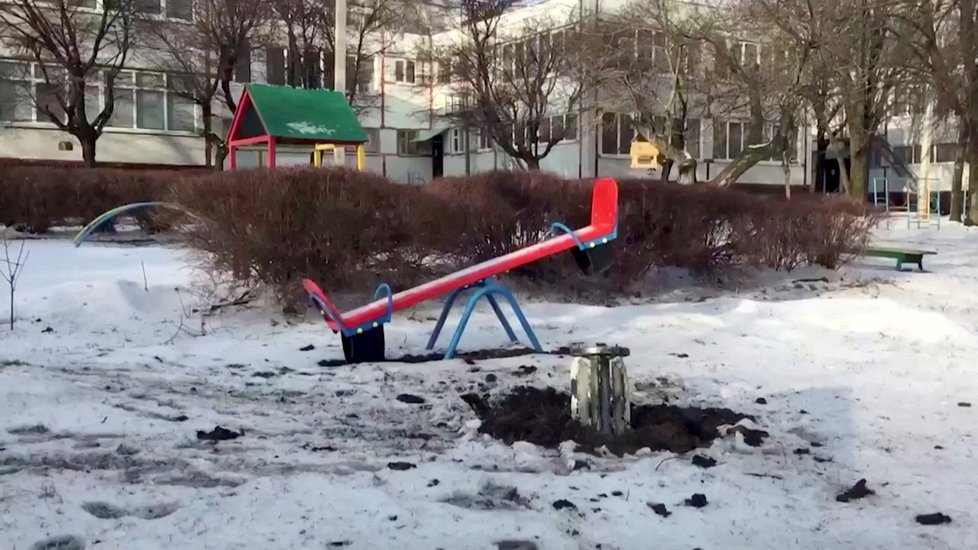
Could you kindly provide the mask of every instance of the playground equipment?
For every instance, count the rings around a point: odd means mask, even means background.
[[[891,258],[896,260],[896,270],[901,272],[904,264],[916,264],[921,272],[925,271],[922,264],[924,255],[935,255],[936,251],[931,251],[915,249],[878,247],[867,247],[863,253],[864,256],[873,257]]]
[[[277,145],[301,145],[313,147],[315,166],[322,166],[322,152],[349,145],[357,148],[357,168],[362,171],[365,159],[364,144],[369,140],[343,93],[326,90],[303,89],[259,84],[248,84],[245,88],[232,122],[227,141],[230,170],[237,169],[237,150],[244,146],[266,145],[268,155],[268,168],[275,169],[277,162]]]
[[[872,194],[874,206],[883,206],[887,214],[894,213],[904,213],[908,230],[914,223],[919,229],[922,225],[933,226],[940,229],[941,219],[941,196],[939,191],[931,191],[931,178],[920,178],[916,180],[909,178],[901,178],[891,183],[901,182],[905,200],[904,205],[896,206],[890,204],[891,178],[885,177],[873,177],[872,182]],[[887,221],[888,227],[891,221],[888,216]]]
[[[659,168],[658,157],[660,153],[657,147],[651,143],[644,141],[633,141],[630,147],[631,169],[638,169],[653,170]]]
[[[540,344],[511,292],[492,280],[494,276],[564,251],[571,251],[579,267],[588,274],[605,272],[610,266],[611,258],[608,243],[617,237],[618,211],[618,189],[615,179],[603,178],[595,183],[592,194],[591,224],[575,231],[560,223],[552,223],[551,230],[558,235],[541,242],[395,294],[387,284],[380,284],[374,294],[374,302],[344,313],[339,312],[315,282],[309,279],[303,279],[303,287],[331,330],[340,333],[346,360],[351,363],[384,360],[384,324],[390,321],[394,312],[411,307],[425,301],[449,294],[427,346],[433,348],[455,301],[463,292],[473,290],[444,357],[452,358],[475,306],[482,297],[486,298],[511,341],[517,342],[516,336],[498,304],[497,296],[504,298],[511,306],[534,350],[542,352]]]
[[[332,144],[318,144],[314,146],[313,166],[318,167],[322,167],[324,153],[328,151],[331,152],[335,151],[336,146]],[[366,163],[365,146],[362,144],[357,146],[356,155],[356,167],[357,171],[364,171]]]
[[[132,203],[114,208],[98,216],[84,227],[73,239],[73,244],[77,248],[95,231],[103,224],[115,217],[122,214],[134,211],[139,210],[157,207],[178,211],[192,217],[194,215],[182,207],[176,204],[164,202],[151,201],[149,202]]]

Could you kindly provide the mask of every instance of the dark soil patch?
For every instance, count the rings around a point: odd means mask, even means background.
[[[244,432],[237,432],[224,428],[220,426],[216,426],[212,431],[197,431],[197,440],[214,441],[222,441],[235,439],[244,435]]]
[[[917,515],[915,520],[922,525],[939,525],[952,522],[951,518],[943,513],[935,512],[937,513]]]
[[[395,471],[404,471],[418,467],[415,464],[407,462],[396,461],[394,462],[389,462],[387,465],[388,468]]]
[[[957,404],[959,407],[968,408],[969,408],[973,405],[969,402],[960,402]]]
[[[856,482],[854,486],[842,493],[836,496],[836,501],[846,503],[853,500],[860,499],[876,493],[868,488],[866,479],[861,479]]]
[[[647,503],[647,506],[657,515],[663,517],[667,517],[671,515],[671,512],[669,512],[664,504],[660,503]]]
[[[468,364],[472,364],[476,361],[494,359],[517,357],[538,353],[530,348],[516,348],[514,349],[490,349],[459,353],[455,355],[455,359],[461,359]],[[390,362],[414,364],[444,360],[444,353],[431,353],[429,354],[409,354],[397,357],[386,358],[381,362]],[[349,365],[344,359],[324,359],[316,363],[322,367],[336,367]]]
[[[690,507],[701,508],[705,507],[708,503],[707,497],[703,494],[696,493],[689,498],[685,500],[685,504]]]
[[[692,464],[699,467],[704,468],[711,468],[716,466],[717,462],[715,459],[701,455],[694,455],[692,458]]]
[[[577,509],[576,505],[568,500],[564,499],[560,499],[552,503],[553,508],[557,510],[568,509],[573,509],[571,510]]]
[[[419,396],[411,394],[403,393],[404,394],[399,394],[396,398],[397,401],[408,404],[425,404],[425,399]]]
[[[634,452],[643,448],[684,453],[700,447],[708,447],[715,438],[719,437],[718,426],[731,425],[745,418],[753,420],[750,416],[721,408],[701,408],[670,405],[634,405],[631,415],[633,430],[619,436],[605,436],[580,424],[570,416],[570,395],[551,388],[544,389],[522,386],[494,401],[488,395],[466,394],[461,397],[482,420],[480,431],[510,444],[517,441],[526,441],[546,448],[557,448],[563,441],[574,440],[582,450],[590,452],[604,446],[617,455]]]

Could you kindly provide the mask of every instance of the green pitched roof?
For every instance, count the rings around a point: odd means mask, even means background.
[[[292,139],[321,142],[356,143],[366,143],[368,139],[353,110],[342,93],[328,90],[305,89],[259,84],[248,84],[246,89],[251,99],[252,106],[256,111],[268,134],[276,138]]]

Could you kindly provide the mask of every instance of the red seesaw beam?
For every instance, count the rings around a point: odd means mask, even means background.
[[[596,181],[593,189],[591,224],[573,232],[577,240],[569,234],[563,234],[530,246],[459,271],[410,289],[394,294],[392,300],[393,312],[408,308],[417,304],[449,293],[454,290],[544,258],[577,247],[579,241],[585,244],[602,244],[615,237],[618,214],[618,190],[616,180],[609,178],[603,178]],[[315,282],[304,278],[303,285],[307,293],[317,298],[350,329],[383,318],[388,312],[388,298],[384,297],[359,308],[340,314]],[[340,327],[331,319],[327,317],[326,322],[332,330],[337,331]]]

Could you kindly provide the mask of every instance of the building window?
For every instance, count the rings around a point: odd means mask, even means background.
[[[265,52],[266,80],[269,84],[282,85],[286,84],[286,48],[280,47],[267,47]]]
[[[631,143],[636,134],[632,124],[632,115],[606,112],[602,116],[601,151],[602,155],[628,155],[630,151]]]
[[[189,21],[193,18],[192,0],[135,0],[133,8],[137,13],[155,18],[165,18]],[[92,8],[96,8],[96,0],[80,0],[79,4],[84,7]],[[109,0],[102,0],[103,4]]]
[[[180,76],[145,72],[121,71],[115,79],[113,113],[107,125],[116,128],[134,128],[178,132],[194,132],[197,128],[198,115],[196,103],[186,96],[188,83],[179,83]],[[178,93],[183,88],[184,94]]]
[[[481,130],[477,130],[478,138],[478,150],[483,151],[490,150],[492,147],[492,136],[490,131]]]
[[[250,45],[245,44],[238,53],[235,64],[233,77],[235,82],[244,83],[248,83],[252,81],[251,66],[251,56],[252,54]]]
[[[439,84],[450,84],[452,76],[452,65],[450,61],[445,60],[438,62],[438,75],[437,79]]]
[[[449,153],[464,153],[464,143],[462,131],[457,128],[453,128],[449,131],[448,150]]]
[[[346,78],[347,93],[355,92],[363,94],[369,93],[373,90],[374,68],[374,60],[372,56],[364,56],[360,57],[358,67],[356,55],[347,55]],[[328,83],[326,87],[332,87]]]
[[[10,122],[15,121],[33,121],[33,107],[29,92],[30,80],[30,65],[23,63],[0,61],[0,121]]]
[[[553,141],[570,141],[578,139],[577,130],[577,114],[562,114],[552,116],[545,118],[541,121],[539,132],[541,142],[546,143]]]
[[[744,141],[747,124],[740,122],[727,122],[716,120],[714,122],[714,138],[713,159],[734,159],[738,157],[742,154],[744,147]]]
[[[193,8],[193,0],[165,0],[165,12],[167,18],[185,20],[192,20]]]
[[[380,130],[376,128],[364,128],[368,140],[364,145],[364,149],[366,153],[373,153],[375,154],[380,152]]]
[[[178,132],[195,132],[198,126],[197,104],[187,96],[193,91],[193,83],[184,77],[151,72],[121,71],[114,78],[113,112],[106,126],[117,128],[133,128]],[[61,106],[67,90],[61,83],[63,71],[58,68],[43,68],[35,64],[0,61],[0,121],[50,123],[49,110],[62,120],[66,118]],[[105,106],[108,96],[107,71],[103,71],[85,86],[85,111],[90,122],[95,120]]]
[[[420,154],[419,144],[412,141],[417,138],[418,132],[417,130],[397,130],[397,134],[398,154],[402,156],[415,156]]]
[[[934,145],[932,158],[934,163],[941,163],[956,162],[956,155],[958,148],[958,144],[954,143],[942,143]]]
[[[720,160],[731,160],[737,158],[749,150],[751,145],[762,145],[749,143],[750,124],[745,122],[727,122],[714,120],[714,129],[713,158]],[[765,125],[763,129],[764,143],[771,141],[778,132],[778,125]],[[788,145],[791,163],[797,161],[797,138],[789,136]],[[781,154],[776,153],[762,160],[781,162]]]
[[[911,164],[919,164],[922,160],[922,149],[920,145],[905,145],[893,147],[893,156],[895,162],[908,165]]]
[[[395,60],[395,82],[415,84],[415,62],[407,60]]]

